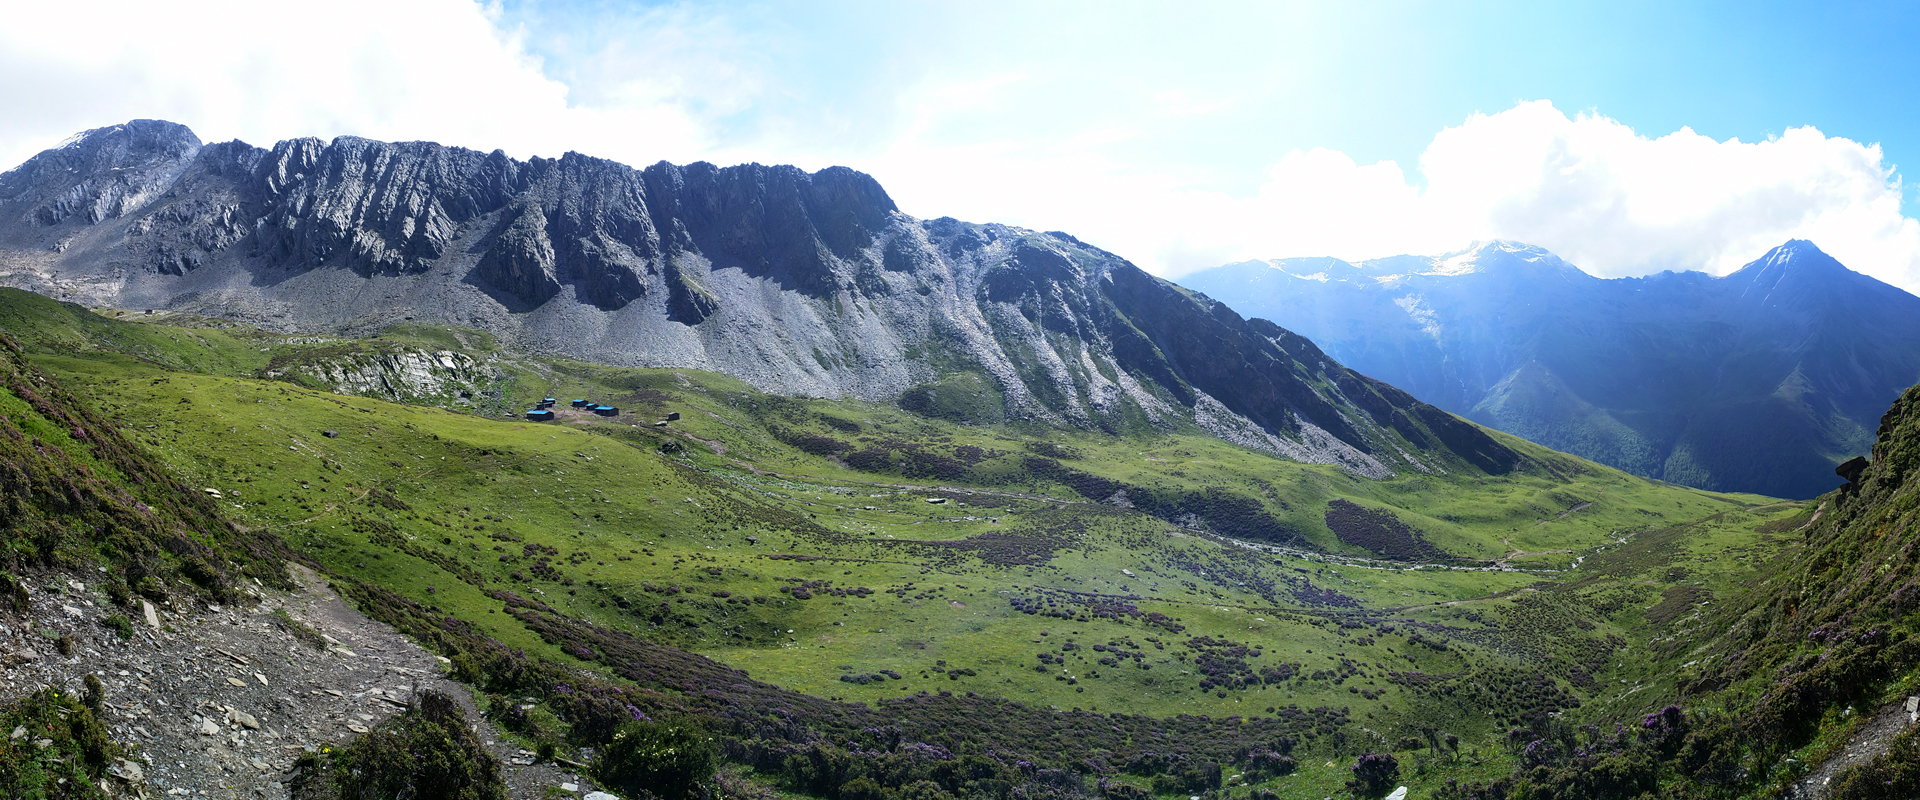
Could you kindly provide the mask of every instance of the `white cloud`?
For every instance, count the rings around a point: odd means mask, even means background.
[[[1652,138],[1596,113],[1568,116],[1544,100],[1470,118],[1435,135],[1416,165],[1360,163],[1336,149],[1288,149],[1258,174],[1259,156],[1208,159],[1208,148],[1259,153],[1263,126],[1223,124],[1222,110],[1250,105],[1271,88],[1253,60],[1228,70],[1157,81],[1162,64],[1083,63],[1086,52],[1046,61],[1025,45],[986,50],[923,43],[880,60],[889,70],[839,69],[884,78],[844,85],[861,99],[835,105],[815,101],[843,94],[832,70],[811,73],[782,25],[690,5],[663,5],[525,30],[472,0],[348,0],[286,4],[209,0],[184,11],[176,4],[117,2],[80,10],[59,3],[12,4],[0,39],[0,167],[10,166],[80,130],[145,116],[185,122],[210,141],[237,137],[261,145],[297,136],[425,139],[526,157],[575,150],[640,165],[660,160],[850,165],[876,175],[908,213],[1065,230],[1167,276],[1245,258],[1327,254],[1349,258],[1443,252],[1475,239],[1509,238],[1544,246],[1595,274],[1614,276],[1674,268],[1727,272],[1790,237],[1809,238],[1851,267],[1911,290],[1920,290],[1920,224],[1902,214],[1902,186],[1878,148],[1799,127],[1763,142],[1717,141],[1686,129]]]
[[[1616,121],[1592,113],[1568,117],[1543,101],[1521,104],[1503,113],[1475,116],[1438,134],[1421,159],[1426,214],[1443,229],[1482,238],[1510,238],[1545,246],[1592,273],[1605,276],[1641,274],[1662,269],[1701,269],[1723,275],[1789,238],[1808,238],[1853,268],[1910,289],[1920,288],[1920,224],[1901,214],[1902,185],[1876,145],[1866,145],[1803,126],[1762,142],[1716,141],[1687,129],[1651,139]]]
[[[1790,238],[1809,238],[1850,267],[1912,291],[1920,291],[1920,224],[1901,212],[1902,185],[1878,148],[1800,127],[1763,142],[1717,141],[1686,129],[1652,139],[1597,113],[1569,116],[1539,100],[1493,114],[1477,114],[1437,134],[1419,160],[1422,187],[1392,161],[1361,165],[1339,150],[1292,150],[1270,166],[1256,192],[1238,195],[1193,187],[1196,177],[1101,157],[1101,148],[1008,141],[957,145],[936,141],[945,104],[916,112],[919,121],[869,165],[909,212],[946,214],[1064,230],[1133,259],[1156,273],[1173,276],[1233,260],[1327,254],[1354,260],[1406,253],[1439,254],[1478,239],[1515,239],[1548,248],[1591,273],[1609,277],[1691,268],[1724,275]]]
[[[490,9],[466,0],[333,0],[301,3],[205,2],[190,7],[168,3],[119,2],[77,7],[62,3],[12,4],[0,36],[0,135],[0,162],[10,166],[80,130],[138,118],[163,118],[187,124],[208,141],[240,137],[258,145],[299,136],[357,135],[388,140],[430,140],[487,150],[501,148],[518,157],[559,155],[568,149],[636,161],[696,157],[711,143],[702,125],[664,91],[648,94],[641,79],[629,79],[618,90],[646,101],[586,107],[570,102],[569,86],[546,77],[515,32],[502,31]]]

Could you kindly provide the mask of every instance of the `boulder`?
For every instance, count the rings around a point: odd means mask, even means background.
[[[1834,473],[1846,480],[1849,485],[1856,484],[1860,476],[1868,465],[1870,461],[1862,455],[1846,461],[1835,468]]]

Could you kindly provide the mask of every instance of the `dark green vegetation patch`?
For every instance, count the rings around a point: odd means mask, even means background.
[[[327,746],[318,752],[306,754],[295,764],[292,796],[297,800],[387,800],[394,797],[415,800],[505,800],[508,796],[498,761],[475,736],[457,702],[447,695],[428,690],[415,695],[402,713],[392,716],[340,748]]]
[[[0,727],[10,734],[0,741],[0,796],[22,800],[62,799],[99,800],[119,795],[127,786],[108,774],[112,762],[123,754],[123,748],[113,740],[97,716],[98,698],[89,703],[83,697],[48,689],[0,706]]]

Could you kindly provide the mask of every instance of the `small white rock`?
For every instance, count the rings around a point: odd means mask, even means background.
[[[569,793],[578,793],[578,786],[573,783],[561,783],[559,788],[563,791]]]
[[[1408,793],[1408,787],[1404,786],[1400,786],[1391,793],[1386,796],[1385,800],[1406,800]]]

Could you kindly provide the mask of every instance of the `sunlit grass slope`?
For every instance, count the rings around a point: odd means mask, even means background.
[[[217,491],[226,513],[243,525],[273,531],[333,569],[473,623],[505,644],[573,661],[504,608],[500,591],[532,598],[596,626],[703,653],[771,683],[819,696],[866,702],[944,690],[1010,698],[1035,706],[1147,715],[1274,716],[1321,708],[1347,710],[1344,732],[1302,745],[1328,759],[1444,729],[1467,743],[1460,760],[1433,757],[1424,781],[1501,771],[1507,730],[1544,714],[1617,715],[1663,701],[1690,671],[1685,644],[1703,606],[1740,588],[1795,535],[1760,532],[1800,507],[1653,483],[1496,434],[1528,460],[1510,475],[1408,474],[1380,482],[1253,453],[1181,428],[1142,436],[940,421],[884,404],[771,397],[727,377],[686,370],[628,370],[519,356],[499,364],[516,376],[516,402],[559,397],[563,419],[546,423],[382,402],[253,377],[236,342],[269,359],[301,345],[246,331],[81,320],[85,346],[49,345],[34,357],[195,486]],[[1287,793],[1323,793],[1346,775],[1304,760],[1300,773],[1267,782]],[[567,409],[573,397],[617,404],[623,414],[608,419]],[[472,342],[460,332],[422,330],[402,334],[452,346]]]

